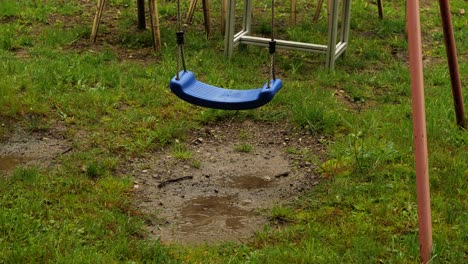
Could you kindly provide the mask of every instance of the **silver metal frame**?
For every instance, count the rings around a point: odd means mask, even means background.
[[[336,58],[344,54],[348,45],[350,22],[351,0],[343,0],[342,23],[340,32],[338,32],[339,4],[339,0],[331,0],[331,13],[328,22],[328,40],[327,45],[324,45],[276,39],[277,44],[277,48],[296,50],[326,54],[326,67],[330,70],[334,70]],[[236,0],[228,0],[225,36],[225,56],[232,57],[234,46],[241,44],[254,45],[268,47],[270,38],[266,38],[250,36],[251,31],[252,13],[252,0],[245,0],[243,17],[242,30],[236,33],[234,28],[235,22],[235,14]]]

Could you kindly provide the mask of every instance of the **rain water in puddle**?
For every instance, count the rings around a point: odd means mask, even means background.
[[[197,244],[207,242],[226,241],[250,237],[254,230],[259,230],[266,222],[266,218],[256,211],[260,206],[261,201],[255,200],[250,193],[255,189],[257,194],[271,188],[275,188],[276,184],[275,177],[269,177],[269,175],[277,175],[262,171],[258,173],[232,176],[220,181],[219,191],[225,195],[196,196],[189,200],[184,201],[178,212],[178,216],[172,222],[177,225],[159,232],[163,241],[176,241],[189,244]]]
[[[12,156],[0,156],[0,172],[6,172],[10,171],[14,169],[20,164],[24,162],[24,159],[18,157]]]
[[[234,188],[239,188],[249,190],[253,189],[268,188],[272,186],[273,182],[270,178],[262,178],[250,175],[246,175],[242,176],[239,176],[232,179],[234,181],[228,186]]]
[[[180,231],[183,233],[189,234],[217,232],[217,230],[228,230],[233,233],[240,229],[244,228],[248,220],[256,215],[255,212],[243,209],[235,205],[236,197],[232,196],[222,197],[211,196],[196,198],[188,202],[181,210],[181,216],[188,221],[180,225]]]

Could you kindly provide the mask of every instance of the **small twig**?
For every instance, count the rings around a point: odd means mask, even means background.
[[[62,151],[61,155],[62,154],[63,155],[71,151],[72,150],[74,149],[71,147],[67,148],[66,150]]]
[[[184,177],[174,178],[176,179],[171,179],[164,181],[159,184],[158,183],[158,188],[160,188],[164,187],[169,184],[172,183],[173,183],[185,180],[192,179],[193,179],[193,176],[182,176]]]

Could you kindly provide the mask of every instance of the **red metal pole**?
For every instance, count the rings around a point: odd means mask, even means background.
[[[418,209],[419,230],[420,250],[421,261],[426,264],[430,259],[432,251],[432,231],[431,218],[430,197],[429,184],[428,163],[425,108],[422,54],[421,34],[419,10],[419,5],[418,0],[407,0],[407,21],[409,56],[411,80],[412,97],[413,127],[415,151],[416,179],[416,186]]]
[[[449,4],[448,0],[439,0],[439,4],[442,21],[445,43],[447,57],[451,80],[453,98],[454,102],[457,124],[460,128],[466,128],[466,117],[465,117],[460,78],[458,65],[457,58],[457,53],[455,41],[453,31],[452,21]]]

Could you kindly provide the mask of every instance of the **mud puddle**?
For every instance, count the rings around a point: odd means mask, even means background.
[[[232,179],[228,186],[232,188],[239,188],[248,190],[264,188],[268,188],[272,187],[273,182],[271,178],[267,176],[264,178],[257,177],[252,175],[242,175],[244,176],[239,176],[234,179]]]
[[[52,165],[57,157],[71,150],[71,143],[58,135],[61,134],[57,131],[45,132],[28,132],[18,127],[11,129],[12,133],[7,138],[0,142],[0,174],[8,174],[18,167],[25,166],[48,167]]]
[[[307,156],[290,154],[292,149],[307,150],[319,157],[324,155],[324,149],[315,138],[309,135],[293,131],[287,124],[272,124],[247,121],[236,123],[226,123],[194,131],[185,147],[193,154],[189,160],[176,159],[169,150],[128,161],[126,173],[134,176],[136,197],[135,206],[152,217],[151,222],[147,227],[149,235],[166,243],[197,244],[231,241],[245,241],[268,222],[268,209],[275,205],[291,201],[318,182],[317,177],[314,173],[315,165]],[[251,152],[239,152],[236,147],[240,144],[250,144],[252,148]],[[193,166],[195,160],[199,165]]]
[[[26,162],[27,161],[23,158],[13,156],[9,155],[1,156],[0,154],[0,172],[6,172],[14,170],[17,166]]]
[[[243,209],[236,205],[236,197],[232,196],[219,197],[217,196],[209,196],[207,197],[201,197],[193,199],[187,202],[181,210],[181,217],[186,221],[180,223],[180,232],[182,237],[190,236],[197,234],[201,236],[210,232],[213,228],[227,230],[225,231],[234,233],[238,230],[245,228],[249,223],[250,218],[255,217],[255,212]]]

